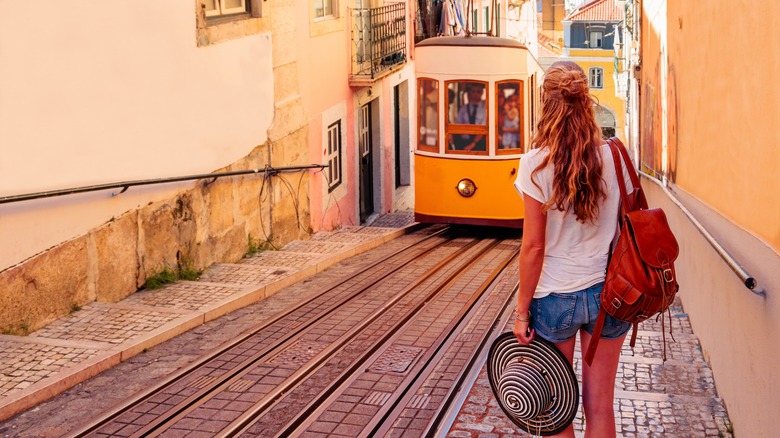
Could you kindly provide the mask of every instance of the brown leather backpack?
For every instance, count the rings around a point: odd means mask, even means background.
[[[649,209],[638,177],[625,148],[618,138],[614,137],[607,141],[612,153],[621,195],[621,204],[618,223],[620,234],[609,259],[604,287],[601,296],[601,304],[593,335],[585,356],[585,363],[591,365],[607,313],[617,319],[634,323],[630,346],[635,346],[638,324],[657,314],[661,317],[673,301],[679,288],[673,264],[679,253],[678,244],[669,226],[664,212],[659,208]],[[628,196],[622,174],[621,155],[629,173],[634,190]],[[666,360],[665,332],[663,338],[664,346],[663,359]]]

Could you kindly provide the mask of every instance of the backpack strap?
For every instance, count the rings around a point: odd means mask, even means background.
[[[620,210],[618,216],[618,226],[622,226],[623,218],[628,211],[629,203],[626,185],[623,176],[623,163],[628,173],[633,187],[633,193],[638,194],[636,207],[640,208],[647,209],[647,202],[641,187],[638,175],[632,165],[626,149],[618,137],[613,137],[607,140],[612,156],[621,197]],[[600,303],[599,311],[592,336],[585,354],[584,361],[590,366],[595,356],[595,351],[598,345],[607,313]],[[638,324],[634,324],[630,346],[634,347],[637,334],[637,328]],[[608,259],[608,265],[612,254],[610,253]]]
[[[605,320],[606,316],[606,312],[602,306],[600,305],[597,319],[595,325],[591,339],[588,345],[587,352],[585,353],[584,360],[589,367],[591,365],[595,355],[595,351],[598,345]]]
[[[622,211],[622,206],[628,206],[628,196],[627,191],[623,177],[623,166],[621,166],[621,157],[631,181],[633,187],[633,191],[636,195],[636,208],[641,209],[648,209],[648,204],[644,192],[642,189],[638,174],[634,168],[627,151],[625,147],[618,137],[612,137],[606,141],[610,147],[612,154],[621,195],[621,217],[628,211]]]
[[[585,363],[590,367],[595,356],[595,352],[599,342],[607,314],[603,307],[600,306],[598,315],[590,342],[589,342],[587,351],[584,356]],[[630,344],[631,348],[634,347],[637,339],[638,323],[633,323]],[[664,361],[666,359],[665,341],[664,343]]]

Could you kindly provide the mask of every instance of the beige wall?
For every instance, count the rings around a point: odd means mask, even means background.
[[[0,110],[0,196],[130,180],[171,177],[220,171],[309,164],[308,129],[298,88],[295,31],[293,3],[281,0],[262,3],[262,17],[206,23],[194,1],[144,4],[122,0],[97,6],[84,3],[53,5],[6,4],[0,20]],[[250,236],[256,245],[269,238],[276,246],[307,235],[309,220],[308,200],[310,171],[264,178],[258,175],[132,188],[114,197],[111,190],[0,205],[0,332],[24,335],[92,301],[117,301],[136,291],[150,275],[185,264],[198,271],[216,262],[237,261],[247,252]]]
[[[155,2],[142,6],[127,0],[97,5],[87,2],[65,3],[3,2],[4,13],[0,17],[0,149],[0,196],[4,196],[110,182],[211,172],[240,159],[265,142],[274,113],[270,34],[258,34],[199,48],[196,43],[196,17],[191,1]],[[55,245],[78,236],[116,216],[155,200],[163,199],[192,184],[134,189],[116,197],[104,192],[0,206],[0,271]]]
[[[677,264],[681,287],[680,297],[712,368],[719,396],[724,399],[736,436],[763,437],[774,436],[780,428],[778,393],[780,389],[778,341],[780,337],[780,231],[780,204],[777,193],[780,189],[780,135],[778,131],[780,88],[773,79],[780,59],[780,42],[767,36],[780,12],[780,3],[735,1],[725,7],[719,2],[668,2],[661,0],[649,0],[642,2],[641,73],[639,79],[640,113],[631,116],[640,126],[639,137],[643,169],[670,181],[670,193],[646,179],[643,183],[651,205],[665,208],[682,249]],[[672,196],[680,201],[746,272],[754,277],[767,296],[763,297],[750,291],[671,200]]]

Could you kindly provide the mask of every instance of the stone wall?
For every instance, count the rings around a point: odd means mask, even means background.
[[[141,289],[146,279],[159,273],[166,267],[172,271],[183,265],[201,271],[215,262],[238,262],[248,251],[249,236],[261,243],[268,237],[277,248],[294,239],[306,238],[309,220],[308,207],[308,171],[283,174],[287,180],[301,195],[291,196],[279,176],[249,175],[197,181],[193,188],[167,200],[150,204],[117,217],[84,235],[56,246],[0,274],[0,331],[6,334],[23,335],[40,328],[92,301],[116,302]],[[242,160],[221,171],[264,168],[268,160],[268,147],[264,144]],[[288,135],[292,144],[305,144],[305,131],[300,130]]]

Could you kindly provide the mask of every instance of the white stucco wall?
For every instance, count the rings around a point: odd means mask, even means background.
[[[168,177],[212,172],[245,156],[264,141],[273,117],[273,82],[270,34],[251,35],[209,46],[197,47],[195,6],[191,1],[137,2],[131,0],[48,2],[16,2],[2,0],[0,21],[0,197],[42,191],[129,180]],[[0,205],[0,271],[45,249],[79,235],[121,213],[159,199],[193,183],[135,188],[117,197],[103,192]]]
[[[672,187],[675,196],[734,259],[745,270],[757,280],[759,288],[767,292],[765,297],[752,293],[691,222],[660,187],[646,178],[642,178],[642,186],[646,190],[649,206],[663,208],[680,246],[680,256],[675,263],[680,289],[678,294],[689,317],[694,331],[700,341],[704,356],[710,363],[719,397],[724,400],[736,436],[759,437],[773,436],[780,427],[780,418],[776,415],[778,406],[777,395],[780,390],[780,375],[776,370],[780,357],[776,342],[780,334],[780,302],[775,298],[780,282],[780,255],[765,242],[725,218],[710,207],[678,187]]]

